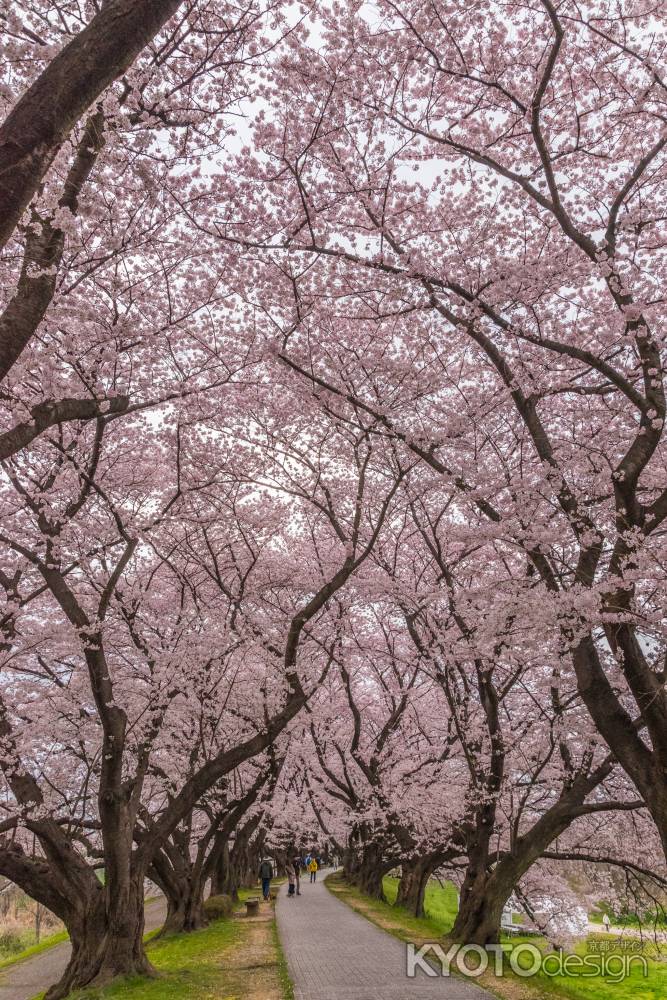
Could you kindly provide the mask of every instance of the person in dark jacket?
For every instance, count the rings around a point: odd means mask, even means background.
[[[270,887],[273,876],[273,869],[270,859],[264,858],[260,865],[259,872],[259,876],[262,886],[262,892],[264,900],[267,901],[270,899]]]

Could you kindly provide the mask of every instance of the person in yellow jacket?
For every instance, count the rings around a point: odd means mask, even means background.
[[[312,858],[308,865],[308,870],[310,873],[310,882],[313,883],[316,881],[316,876],[318,869],[318,864],[315,858]]]

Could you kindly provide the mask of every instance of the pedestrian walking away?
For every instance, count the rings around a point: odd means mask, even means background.
[[[273,877],[273,867],[270,860],[265,857],[260,864],[259,875],[262,886],[262,892],[264,900],[267,901],[270,899],[270,891],[271,881]]]
[[[310,882],[313,883],[316,881],[316,876],[318,869],[318,864],[315,858],[312,858],[308,866],[308,870],[310,873]]]
[[[300,879],[302,864],[301,858],[297,856],[293,860],[293,866],[295,881],[296,891],[296,895],[300,895]]]

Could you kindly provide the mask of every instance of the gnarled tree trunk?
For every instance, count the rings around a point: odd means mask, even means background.
[[[383,877],[393,866],[393,861],[383,860],[382,850],[376,843],[369,843],[364,845],[359,862],[352,876],[353,883],[363,892],[373,898],[384,901]]]
[[[182,881],[167,894],[167,916],[160,934],[180,933],[198,930],[206,926],[208,922],[204,909],[203,887],[198,879],[193,878]]]
[[[500,926],[503,909],[513,890],[513,884],[486,872],[475,872],[466,876],[461,893],[459,909],[451,934],[452,939],[463,944],[473,944],[483,946],[498,943],[500,935]]]
[[[45,1000],[61,1000],[75,989],[103,985],[118,976],[139,975],[154,976],[154,970],[146,956],[143,943],[144,917],[143,875],[133,877],[131,891],[122,902],[110,899],[103,886],[93,899],[83,900],[76,913],[71,913],[65,922],[70,936],[72,952],[69,962],[60,980],[47,991]]]
[[[429,855],[408,860],[402,864],[402,871],[397,894],[396,905],[406,908],[414,917],[425,917],[424,902],[425,892],[429,879],[439,863],[439,856]]]

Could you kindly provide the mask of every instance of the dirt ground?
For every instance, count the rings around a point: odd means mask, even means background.
[[[244,916],[238,916],[244,927],[244,933],[225,963],[227,972],[239,996],[246,1000],[283,1000],[286,996],[284,981],[281,975],[281,957],[275,930],[274,901],[269,905],[261,903],[258,916],[249,918]]]

